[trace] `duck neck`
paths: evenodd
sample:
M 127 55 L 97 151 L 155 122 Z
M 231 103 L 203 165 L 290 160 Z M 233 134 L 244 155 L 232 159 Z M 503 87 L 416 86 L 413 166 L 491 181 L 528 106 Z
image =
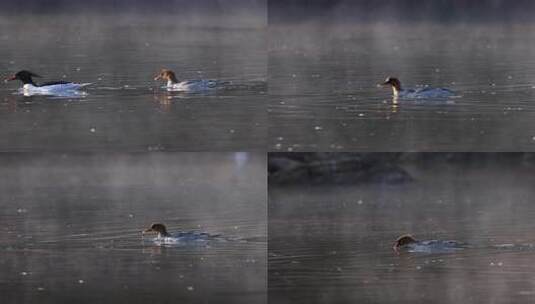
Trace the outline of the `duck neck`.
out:
M 399 80 L 397 80 L 392 83 L 392 88 L 395 96 L 397 96 L 400 91 L 402 91 L 402 89 L 401 84 Z
M 23 84 L 23 85 L 27 85 L 28 84 L 34 86 L 36 86 L 36 84 L 34 83 L 32 78 L 30 77 L 25 77 L 27 78 L 20 79 Z
M 397 97 L 399 94 L 400 89 L 401 91 L 400 87 L 399 90 L 396 86 L 392 86 L 393 96 Z
M 174 85 L 174 84 L 178 83 L 178 79 L 177 79 L 175 74 L 174 73 L 170 73 L 169 77 L 168 75 L 168 80 L 167 85 L 170 86 Z

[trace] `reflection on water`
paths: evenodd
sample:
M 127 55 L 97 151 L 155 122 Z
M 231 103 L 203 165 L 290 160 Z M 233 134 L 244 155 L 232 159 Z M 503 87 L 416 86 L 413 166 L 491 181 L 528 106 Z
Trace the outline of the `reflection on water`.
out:
M 5 126 L 0 132 L 0 150 L 5 151 L 73 151 L 146 151 L 156 147 L 165 150 L 258 150 L 265 148 L 266 120 L 266 70 L 267 62 L 264 27 L 243 27 L 221 26 L 204 27 L 180 26 L 166 15 L 153 14 L 149 16 L 129 15 L 40 15 L 1 16 L 0 39 L 3 45 L 0 56 L 6 60 L 0 62 L 2 78 L 19 70 L 26 69 L 41 75 L 45 81 L 60 80 L 94 84 L 84 89 L 86 96 L 22 96 L 16 91 L 22 84 L 16 81 L 0 85 L 0 117 Z M 175 70 L 179 80 L 200 79 L 215 79 L 229 84 L 229 88 L 206 94 L 165 94 L 161 83 L 153 80 L 154 74 L 164 67 Z M 155 98 L 164 101 L 153 104 Z
M 400 164 L 415 178 L 412 182 L 400 184 L 370 183 L 347 185 L 269 185 L 269 299 L 277 303 L 464 303 L 532 303 L 535 296 L 532 283 L 535 278 L 532 260 L 535 255 L 535 225 L 532 220 L 535 215 L 533 184 L 535 180 L 533 156 L 473 154 L 461 159 L 423 155 L 400 158 Z M 437 254 L 415 253 L 394 253 L 392 246 L 397 237 L 408 232 L 420 240 L 438 239 L 458 241 L 470 245 L 462 250 Z
M 353 150 L 398 151 L 416 150 L 443 151 L 531 150 L 535 148 L 533 120 L 535 111 L 533 100 L 535 96 L 535 48 L 533 25 L 499 24 L 470 25 L 408 24 L 355 24 L 331 26 L 325 24 L 308 23 L 304 25 L 270 25 L 269 91 L 271 96 L 269 115 L 270 122 L 269 143 L 271 150 L 280 151 L 326 150 L 335 151 Z M 397 100 L 392 97 L 392 90 L 379 84 L 388 76 L 399 77 L 404 87 L 421 87 L 425 85 L 448 88 L 456 92 L 460 97 L 446 100 Z
M 259 154 L 191 153 L 169 154 L 147 154 L 3 155 L 0 160 L 3 169 L 0 178 L 0 221 L 2 225 L 0 236 L 0 291 L 3 303 L 57 303 L 62 302 L 113 303 L 182 302 L 217 301 L 232 303 L 266 303 L 266 210 L 265 157 Z M 222 236 L 226 241 L 209 243 L 204 246 L 183 246 L 163 247 L 142 240 L 140 232 L 154 222 L 164 222 L 170 232 L 195 230 Z

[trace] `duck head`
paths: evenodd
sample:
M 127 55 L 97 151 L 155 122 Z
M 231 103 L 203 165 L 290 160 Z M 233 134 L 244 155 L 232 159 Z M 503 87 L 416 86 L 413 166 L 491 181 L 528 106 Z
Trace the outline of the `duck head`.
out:
M 169 236 L 169 234 L 166 229 L 166 227 L 164 224 L 158 223 L 153 223 L 150 228 L 147 229 L 142 232 L 143 234 L 153 232 L 158 233 L 159 236 Z
M 22 70 L 11 76 L 6 79 L 6 81 L 20 80 L 24 84 L 34 84 L 32 77 L 40 77 L 38 78 L 42 77 L 32 72 L 24 70 Z
M 395 242 L 393 248 L 396 252 L 401 248 L 403 247 L 417 242 L 416 238 L 415 240 L 411 235 L 401 235 Z
M 393 93 L 396 97 L 401 88 L 401 83 L 398 78 L 392 77 L 387 77 L 385 81 L 382 85 L 387 86 L 391 86 L 393 90 Z
M 178 81 L 174 72 L 168 69 L 162 69 L 154 78 L 155 81 L 160 80 L 164 80 L 168 82 L 168 84 L 171 84 L 178 83 Z

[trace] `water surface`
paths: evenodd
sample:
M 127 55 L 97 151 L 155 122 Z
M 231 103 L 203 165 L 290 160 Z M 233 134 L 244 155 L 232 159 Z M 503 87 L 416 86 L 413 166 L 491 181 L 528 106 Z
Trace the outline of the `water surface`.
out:
M 63 155 L 7 154 L 0 157 L 3 175 L 0 179 L 0 189 L 3 194 L 0 200 L 0 219 L 2 226 L 0 237 L 0 291 L 3 303 L 58 303 L 62 302 L 85 303 L 122 303 L 175 302 L 200 303 L 212 302 L 245 303 L 266 303 L 267 219 L 266 209 L 265 156 L 241 153 L 186 153 L 174 154 L 150 153 L 146 154 L 72 154 Z M 170 232 L 195 230 L 219 235 L 229 241 L 195 245 L 163 247 L 142 240 L 140 231 L 154 222 L 162 222 L 168 226 Z
M 504 303 L 531 303 L 535 299 L 533 258 L 535 254 L 535 243 L 533 218 L 535 214 L 533 182 L 533 161 L 498 162 L 490 157 L 487 161 L 460 162 L 438 161 L 422 162 L 404 161 L 403 166 L 414 176 L 414 181 L 401 184 L 367 183 L 338 186 L 334 185 L 293 186 L 269 185 L 269 299 L 275 303 Z M 396 254 L 391 247 L 398 236 L 408 233 L 419 239 L 444 239 L 470 243 L 472 248 L 441 254 Z M 499 249 L 492 245 L 513 244 Z
M 535 47 L 532 24 L 474 23 L 382 23 L 330 25 L 326 22 L 310 22 L 296 25 L 270 25 L 269 86 L 270 98 L 269 121 L 269 147 L 275 151 L 469 151 L 529 151 L 535 149 L 535 129 L 532 122 L 535 118 Z M 397 76 L 405 87 L 417 87 L 427 85 L 452 89 L 461 97 L 450 100 L 421 102 L 394 100 L 390 89 L 377 86 L 388 76 Z
M 0 52 L 0 73 L 3 78 L 24 68 L 44 77 L 38 81 L 63 80 L 94 83 L 86 90 L 88 95 L 82 98 L 61 98 L 42 96 L 27 97 L 16 94 L 21 84 L 14 81 L 0 86 L 0 119 L 4 122 L 0 135 L 0 151 L 146 151 L 163 150 L 214 151 L 259 150 L 265 147 L 266 119 L 266 57 L 264 26 L 262 21 L 233 24 L 209 17 L 203 22 L 185 23 L 178 14 L 174 20 L 170 14 L 102 14 L 94 13 L 71 15 L 59 14 L 32 14 L 0 17 L 0 40 L 3 46 Z M 168 68 L 175 71 L 179 80 L 200 79 L 216 79 L 230 84 L 224 89 L 204 94 L 170 93 L 160 87 L 165 83 L 153 81 L 153 77 L 162 68 Z

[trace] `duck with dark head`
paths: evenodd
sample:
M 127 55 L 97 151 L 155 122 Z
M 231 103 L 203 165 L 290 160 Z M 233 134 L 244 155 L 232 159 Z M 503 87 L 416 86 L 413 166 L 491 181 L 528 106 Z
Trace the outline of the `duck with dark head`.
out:
M 71 82 L 63 81 L 55 81 L 47 82 L 40 84 L 34 82 L 33 78 L 41 78 L 41 76 L 35 73 L 26 70 L 22 70 L 4 80 L 7 81 L 20 80 L 23 84 L 22 90 L 25 95 L 60 95 L 65 92 L 70 92 L 78 90 L 86 86 L 90 85 L 90 83 L 84 83 L 80 84 Z

